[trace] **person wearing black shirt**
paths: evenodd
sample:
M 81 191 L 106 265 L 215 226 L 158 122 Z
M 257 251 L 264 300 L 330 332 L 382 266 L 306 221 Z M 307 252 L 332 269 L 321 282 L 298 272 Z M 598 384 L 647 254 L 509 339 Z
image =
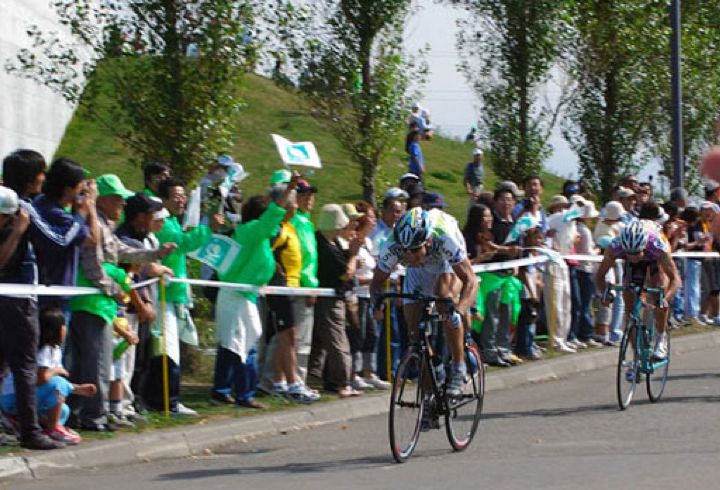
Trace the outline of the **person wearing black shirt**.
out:
M 486 297 L 485 316 L 480 341 L 484 361 L 491 365 L 506 367 L 517 362 L 512 353 L 510 341 L 511 310 L 510 305 L 501 303 L 502 286 L 489 293 Z M 520 250 L 516 243 L 508 244 L 504 242 L 514 226 L 512 211 L 516 201 L 514 193 L 510 189 L 502 188 L 494 193 L 494 213 L 491 231 L 494 243 L 498 246 L 498 251 L 487 262 L 501 262 L 516 259 Z M 513 269 L 489 272 L 505 279 L 513 274 Z
M 318 254 L 318 279 L 320 288 L 334 288 L 338 295 L 334 297 L 320 297 L 316 304 L 312 346 L 308 367 L 309 376 L 323 379 L 325 387 L 329 390 L 337 392 L 340 397 L 355 396 L 361 393 L 351 388 L 352 368 L 351 349 L 345 326 L 346 314 L 344 296 L 351 288 L 357 265 L 357 257 L 362 241 L 357 239 L 351 223 L 339 205 L 329 204 L 321 208 L 316 235 Z M 350 243 L 348 251 L 344 251 L 337 240 L 341 235 Z

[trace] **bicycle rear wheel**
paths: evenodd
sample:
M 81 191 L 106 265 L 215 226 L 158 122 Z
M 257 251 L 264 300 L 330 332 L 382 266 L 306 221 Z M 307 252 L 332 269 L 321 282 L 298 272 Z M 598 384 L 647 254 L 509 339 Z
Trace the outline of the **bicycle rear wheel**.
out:
M 669 332 L 667 334 L 667 359 L 660 361 L 652 360 L 653 368 L 653 372 L 646 375 L 646 384 L 648 396 L 651 402 L 656 402 L 661 398 L 665 388 L 669 371 L 671 339 Z
M 390 447 L 394 458 L 397 462 L 401 463 L 407 460 L 413 452 L 419 439 L 423 409 L 423 393 L 422 384 L 425 377 L 425 367 L 421 356 L 418 352 L 410 350 L 403 358 L 398 366 L 392 389 L 388 422 L 389 426 L 389 437 Z
M 637 385 L 637 379 L 639 375 L 638 366 L 639 363 L 636 351 L 632 345 L 631 339 L 635 339 L 637 335 L 637 325 L 631 320 L 628 324 L 623 335 L 619 351 L 616 380 L 617 398 L 620 409 L 623 410 L 627 408 L 631 402 Z
M 485 373 L 482 361 L 475 345 L 469 345 L 466 349 L 466 364 L 468 372 L 468 378 L 462 393 L 459 397 L 446 397 L 446 432 L 450 443 L 454 450 L 461 451 L 467 448 L 475 435 L 481 415 L 484 397 L 485 383 Z

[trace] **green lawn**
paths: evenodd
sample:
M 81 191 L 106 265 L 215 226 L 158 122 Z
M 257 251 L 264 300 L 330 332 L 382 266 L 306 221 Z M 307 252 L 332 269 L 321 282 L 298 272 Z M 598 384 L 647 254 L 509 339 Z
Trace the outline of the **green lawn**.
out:
M 361 197 L 360 168 L 332 134 L 310 115 L 311 107 L 298 94 L 276 85 L 268 79 L 253 75 L 248 77 L 244 85 L 247 108 L 242 111 L 239 130 L 233 152 L 234 157 L 244 165 L 251 176 L 241 184 L 246 195 L 262 192 L 266 189 L 270 173 L 282 166 L 269 134 L 277 133 L 295 141 L 314 141 L 324 165 L 323 169 L 316 171 L 311 179 L 319 188 L 318 207 L 324 203 L 353 201 Z M 130 163 L 129 154 L 106 130 L 76 114 L 67 129 L 57 154 L 73 158 L 92 171 L 94 175 L 111 172 L 119 175 L 129 188 L 138 190 L 143 186 L 140 168 Z M 466 200 L 462 183 L 464 166 L 471 158 L 472 145 L 437 136 L 432 141 L 422 142 L 427 168 L 426 186 L 430 190 L 441 192 L 448 202 L 450 211 L 463 222 Z M 404 150 L 404 141 L 399 140 L 395 149 L 383 162 L 378 181 L 378 193 L 390 186 L 397 184 L 398 177 L 407 171 L 407 159 Z M 546 199 L 559 191 L 563 179 L 546 173 Z M 486 188 L 494 188 L 496 179 L 491 169 L 487 169 Z

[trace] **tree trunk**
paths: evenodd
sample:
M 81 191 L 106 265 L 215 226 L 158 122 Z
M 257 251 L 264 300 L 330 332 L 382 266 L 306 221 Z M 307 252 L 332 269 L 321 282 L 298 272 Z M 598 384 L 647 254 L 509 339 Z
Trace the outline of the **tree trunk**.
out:
M 362 170 L 362 175 L 361 180 L 363 201 L 364 200 L 375 206 L 376 202 L 375 197 L 375 183 L 377 175 L 378 163 L 377 159 L 359 157 Z

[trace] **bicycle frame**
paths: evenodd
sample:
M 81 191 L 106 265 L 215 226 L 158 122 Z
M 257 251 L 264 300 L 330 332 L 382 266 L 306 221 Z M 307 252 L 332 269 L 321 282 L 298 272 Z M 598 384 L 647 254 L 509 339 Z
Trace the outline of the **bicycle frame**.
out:
M 625 287 L 615 288 L 620 290 L 631 289 L 635 295 L 635 299 L 630 316 L 637 326 L 635 342 L 635 348 L 640 361 L 639 372 L 646 374 L 652 374 L 654 370 L 665 365 L 669 362 L 668 358 L 662 360 L 654 361 L 652 356 L 653 348 L 651 344 L 651 339 L 655 339 L 656 327 L 654 320 L 649 327 L 642 319 L 642 307 L 645 303 L 642 299 L 642 293 L 658 294 L 660 298 L 664 296 L 664 289 L 660 288 L 639 286 L 634 285 Z

